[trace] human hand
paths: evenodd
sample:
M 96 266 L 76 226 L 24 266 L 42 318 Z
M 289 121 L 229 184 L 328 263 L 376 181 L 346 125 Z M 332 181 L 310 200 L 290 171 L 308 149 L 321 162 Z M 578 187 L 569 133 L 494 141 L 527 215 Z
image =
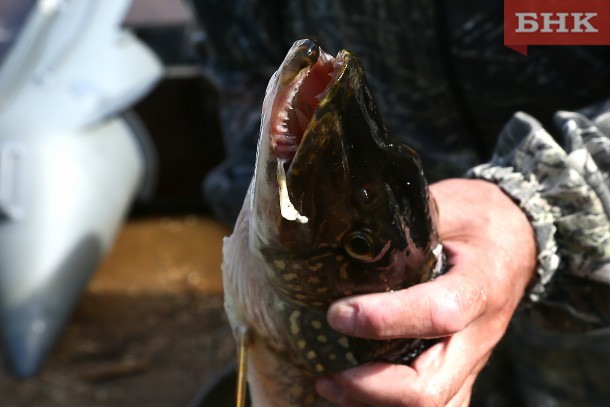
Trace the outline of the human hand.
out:
M 473 383 L 490 356 L 493 349 L 502 336 L 533 274 L 536 264 L 536 247 L 532 228 L 525 215 L 514 202 L 494 184 L 479 180 L 453 179 L 433 184 L 430 188 L 440 208 L 439 231 L 452 268 L 445 274 L 432 281 L 395 292 L 354 296 L 336 301 L 329 309 L 328 318 L 330 325 L 339 332 L 354 336 L 377 339 L 404 338 L 443 338 L 422 354 L 409 366 L 380 363 L 370 363 L 318 379 L 316 386 L 318 393 L 331 401 L 344 406 L 468 406 Z

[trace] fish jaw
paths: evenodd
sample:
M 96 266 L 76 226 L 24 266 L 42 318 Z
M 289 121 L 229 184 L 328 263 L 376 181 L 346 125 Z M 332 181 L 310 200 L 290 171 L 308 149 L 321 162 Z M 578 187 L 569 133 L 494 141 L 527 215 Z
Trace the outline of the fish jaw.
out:
M 253 215 L 251 236 L 253 247 L 278 245 L 279 223 L 270 220 L 283 219 L 301 224 L 307 223 L 308 219 L 293 205 L 286 181 L 286 171 L 298 150 L 309 123 L 319 103 L 321 97 L 332 81 L 339 61 L 323 51 L 315 41 L 304 39 L 294 43 L 280 67 L 270 80 L 263 105 L 253 188 L 250 203 Z

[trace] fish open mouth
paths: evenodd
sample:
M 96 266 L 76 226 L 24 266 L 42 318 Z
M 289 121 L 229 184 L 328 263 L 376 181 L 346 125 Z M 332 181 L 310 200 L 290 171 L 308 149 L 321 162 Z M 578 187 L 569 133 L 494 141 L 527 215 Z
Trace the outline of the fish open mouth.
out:
M 344 59 L 344 53 L 340 52 L 336 58 L 325 52 L 314 41 L 308 40 L 290 54 L 289 54 L 279 74 L 279 86 L 273 103 L 270 122 L 272 142 L 276 156 L 286 164 L 290 164 L 294 157 L 318 106 L 324 98 L 337 78 Z
M 315 40 L 305 39 L 295 42 L 270 84 L 266 95 L 263 113 L 269 112 L 268 126 L 271 151 L 277 161 L 277 181 L 280 213 L 284 219 L 302 224 L 308 223 L 308 217 L 300 213 L 291 200 L 287 177 L 304 139 L 313 134 L 318 108 L 332 98 L 334 85 L 339 83 L 347 62 L 347 52 L 341 51 L 335 58 L 323 51 Z M 268 103 L 272 104 L 269 110 Z

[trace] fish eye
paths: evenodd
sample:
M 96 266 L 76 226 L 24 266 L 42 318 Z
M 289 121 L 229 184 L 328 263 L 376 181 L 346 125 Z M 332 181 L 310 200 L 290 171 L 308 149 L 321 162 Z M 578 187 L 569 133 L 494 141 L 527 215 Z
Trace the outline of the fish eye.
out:
M 344 248 L 348 255 L 355 259 L 363 261 L 371 261 L 375 256 L 375 245 L 374 240 L 369 231 L 363 230 L 359 230 L 349 233 L 344 239 L 343 244 Z

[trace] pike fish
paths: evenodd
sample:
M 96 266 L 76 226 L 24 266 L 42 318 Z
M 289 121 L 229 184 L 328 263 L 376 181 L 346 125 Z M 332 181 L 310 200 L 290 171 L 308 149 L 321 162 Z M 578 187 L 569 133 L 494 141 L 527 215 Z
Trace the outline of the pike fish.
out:
M 334 57 L 324 52 L 315 40 L 303 39 L 295 42 L 268 85 L 263 107 L 255 173 L 232 235 L 225 239 L 223 247 L 223 274 L 226 311 L 241 347 L 242 368 L 248 367 L 247 379 L 253 406 L 320 406 L 328 404 L 315 393 L 314 378 L 371 361 L 408 363 L 422 351 L 426 341 L 417 339 L 369 340 L 346 336 L 334 331 L 327 322 L 326 313 L 331 303 L 341 297 L 374 292 L 391 292 L 433 279 L 442 272 L 444 255 L 436 228 L 437 212 L 416 152 L 393 138 L 384 125 L 368 86 L 362 65 L 355 56 L 344 50 Z M 237 390 L 242 399 L 244 387 Z

